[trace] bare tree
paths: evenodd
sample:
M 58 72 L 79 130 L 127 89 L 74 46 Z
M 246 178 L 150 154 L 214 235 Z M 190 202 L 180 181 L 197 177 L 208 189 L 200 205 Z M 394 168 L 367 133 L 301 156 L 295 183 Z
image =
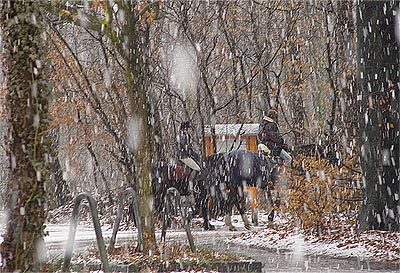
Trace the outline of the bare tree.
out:
M 121 59 L 124 73 L 125 88 L 129 102 L 126 142 L 122 141 L 117 144 L 121 145 L 119 150 L 124 152 L 124 158 L 127 172 L 126 180 L 130 186 L 134 187 L 138 193 L 139 214 L 141 221 L 144 241 L 140 250 L 147 254 L 157 250 L 157 245 L 155 241 L 155 234 L 153 214 L 153 197 L 150 178 L 150 169 L 154 140 L 152 127 L 151 104 L 149 100 L 150 83 L 148 81 L 150 60 L 149 55 L 149 44 L 150 26 L 158 13 L 160 2 L 148 3 L 144 1 L 120 1 L 110 2 L 106 1 L 103 5 L 94 6 L 91 10 L 85 9 L 85 5 L 64 5 L 60 3 L 48 7 L 53 14 L 62 15 L 68 22 L 79 24 L 85 28 L 103 35 L 107 38 Z M 93 109 L 104 121 L 108 119 L 103 111 L 99 111 L 98 107 L 101 103 L 94 94 L 94 88 L 88 86 L 91 93 L 90 101 L 94 105 Z

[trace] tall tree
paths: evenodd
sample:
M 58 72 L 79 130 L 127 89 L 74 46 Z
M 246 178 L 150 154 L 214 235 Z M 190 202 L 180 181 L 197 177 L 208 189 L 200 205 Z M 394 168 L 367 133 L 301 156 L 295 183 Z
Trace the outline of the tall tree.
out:
M 395 16 L 400 4 L 396 1 L 360 1 L 357 26 L 358 50 L 358 69 L 360 100 L 361 161 L 363 178 L 365 189 L 365 200 L 359 218 L 360 229 L 399 230 L 399 213 L 398 209 L 399 183 L 399 71 L 399 46 L 395 38 Z
M 125 1 L 119 0 L 99 2 L 77 1 L 73 5 L 65 3 L 69 1 L 61 1 L 55 5 L 48 5 L 49 10 L 64 18 L 68 21 L 105 36 L 116 50 L 123 62 L 125 86 L 129 101 L 129 117 L 127 123 L 127 146 L 120 149 L 128 152 L 124 158 L 127 171 L 127 180 L 130 186 L 136 189 L 138 196 L 139 215 L 141 222 L 144 241 L 141 249 L 145 254 L 149 254 L 157 250 L 153 213 L 153 197 L 150 178 L 150 167 L 152 159 L 152 151 L 154 146 L 154 139 L 152 127 L 151 104 L 150 100 L 149 67 L 150 60 L 149 51 L 149 37 L 151 24 L 158 13 L 160 2 L 156 1 L 151 3 L 139 0 L 135 1 Z M 97 108 L 93 107 L 97 114 L 104 115 L 97 112 Z
M 13 1 L 2 1 L 0 5 L 1 26 L 3 33 L 3 40 L 6 51 L 4 63 L 7 82 L 9 108 L 10 112 L 10 126 L 8 138 L 10 170 L 8 184 L 8 211 L 9 215 L 5 237 L 1 247 L 1 255 L 3 259 L 2 271 L 11 272 L 24 272 L 41 271 L 40 265 L 43 246 L 43 242 L 45 215 L 45 185 L 48 179 L 48 162 L 50 139 L 47 133 L 49 120 L 48 115 L 48 106 L 49 90 L 45 83 L 42 18 L 38 1 L 15 0 Z

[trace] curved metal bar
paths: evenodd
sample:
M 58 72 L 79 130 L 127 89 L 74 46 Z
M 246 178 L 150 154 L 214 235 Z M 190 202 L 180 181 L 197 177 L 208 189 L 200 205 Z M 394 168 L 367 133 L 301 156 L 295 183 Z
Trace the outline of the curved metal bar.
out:
M 136 191 L 132 188 L 126 188 L 122 193 L 119 199 L 119 205 L 118 209 L 117 214 L 113 228 L 113 230 L 109 245 L 109 251 L 114 249 L 115 244 L 116 240 L 116 237 L 122 217 L 122 211 L 124 207 L 124 199 L 130 196 L 132 198 L 132 202 L 134 207 L 134 212 L 135 220 L 138 231 L 138 240 L 139 248 L 142 252 L 143 250 L 143 236 L 141 224 L 140 219 L 138 212 L 139 211 Z
M 192 234 L 191 233 L 189 222 L 186 216 L 187 213 L 186 208 L 182 207 L 180 201 L 181 197 L 180 193 L 176 188 L 172 187 L 167 190 L 164 201 L 165 202 L 163 219 L 162 230 L 161 238 L 162 242 L 166 242 L 165 241 L 167 226 L 167 214 L 170 212 L 169 209 L 172 204 L 172 198 L 174 198 L 178 208 L 180 209 L 182 219 L 182 223 L 186 232 L 186 233 L 191 251 L 194 252 L 196 251 Z
M 75 198 L 70 227 L 67 245 L 62 270 L 64 272 L 67 270 L 70 264 L 72 256 L 75 237 L 78 221 L 78 216 L 80 204 L 83 199 L 85 199 L 88 201 L 90 209 L 95 230 L 96 236 L 100 257 L 103 267 L 104 272 L 110 272 L 110 268 L 108 260 L 105 246 L 97 210 L 96 203 L 92 196 L 88 193 L 81 193 Z

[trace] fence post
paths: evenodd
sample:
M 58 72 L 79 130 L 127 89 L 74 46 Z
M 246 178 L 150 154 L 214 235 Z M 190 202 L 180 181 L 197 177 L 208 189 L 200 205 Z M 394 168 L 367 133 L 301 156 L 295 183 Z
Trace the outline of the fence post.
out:
M 194 252 L 196 251 L 192 235 L 190 229 L 189 221 L 188 220 L 186 216 L 187 213 L 186 208 L 182 207 L 180 202 L 181 196 L 179 192 L 176 188 L 172 187 L 167 190 L 164 201 L 164 210 L 163 217 L 162 230 L 161 239 L 164 243 L 165 241 L 167 226 L 167 215 L 169 212 L 169 208 L 172 202 L 172 198 L 175 198 L 175 201 L 179 210 L 180 210 L 182 221 L 188 240 L 191 251 Z
M 122 218 L 122 212 L 124 205 L 124 199 L 130 195 L 132 199 L 132 203 L 134 207 L 134 212 L 135 220 L 138 231 L 138 240 L 139 248 L 142 252 L 143 250 L 143 237 L 141 224 L 140 219 L 138 212 L 138 207 L 137 196 L 136 191 L 131 188 L 126 188 L 122 193 L 119 199 L 119 205 L 117 213 L 117 216 L 114 223 L 112 235 L 110 241 L 108 250 L 110 251 L 114 249 L 115 244 L 116 240 L 116 236 L 119 228 L 120 222 Z
M 75 198 L 70 227 L 69 233 L 62 271 L 65 272 L 68 268 L 70 264 L 72 256 L 75 237 L 78 221 L 78 216 L 80 204 L 83 199 L 85 199 L 88 201 L 91 213 L 96 235 L 100 258 L 102 263 L 104 272 L 110 272 L 110 267 L 108 261 L 106 250 L 102 233 L 99 219 L 97 210 L 96 203 L 91 195 L 87 193 L 81 193 Z

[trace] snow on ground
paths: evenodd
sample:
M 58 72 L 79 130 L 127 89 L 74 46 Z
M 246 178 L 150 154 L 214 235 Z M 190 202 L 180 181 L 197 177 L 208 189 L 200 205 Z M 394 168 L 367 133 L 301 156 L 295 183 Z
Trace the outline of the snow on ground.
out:
M 240 230 L 237 232 L 232 232 L 223 227 L 223 223 L 222 219 L 212 221 L 217 227 L 217 237 L 224 238 L 226 243 L 272 250 L 278 252 L 291 252 L 294 257 L 315 256 L 323 256 L 339 258 L 356 258 L 362 261 L 381 262 L 385 262 L 394 265 L 400 270 L 400 232 L 394 232 L 370 231 L 360 233 L 348 228 L 332 231 L 328 234 L 319 236 L 304 232 L 296 228 L 292 228 L 287 225 L 285 217 L 279 214 L 272 226 L 267 224 L 266 215 L 260 214 L 260 226 L 254 227 L 249 231 L 244 229 L 240 216 L 236 215 L 233 218 L 233 223 Z M 46 245 L 59 245 L 59 249 L 64 249 L 67 241 L 69 229 L 69 223 L 53 223 L 47 225 L 48 236 L 45 237 Z M 78 226 L 75 239 L 78 243 L 90 240 L 94 240 L 95 234 L 91 226 L 83 223 Z M 136 229 L 118 232 L 118 238 L 130 238 L 132 234 L 136 235 Z M 112 230 L 111 225 L 103 226 L 103 236 L 106 240 L 110 238 Z M 2 235 L 4 229 L 4 223 L 0 213 L 0 230 Z M 198 225 L 201 223 L 201 219 L 195 219 L 192 221 Z M 54 251 L 50 246 L 46 252 Z M 55 253 L 46 253 L 50 256 Z M 0 235 L 0 243 L 3 239 Z
M 344 233 L 344 237 L 335 239 L 325 238 L 320 238 L 313 235 L 304 235 L 297 230 L 289 231 L 285 229 L 266 228 L 258 231 L 243 233 L 228 240 L 231 243 L 270 249 L 274 249 L 278 251 L 290 251 L 304 255 L 317 255 L 330 256 L 338 258 L 358 258 L 361 260 L 366 260 L 384 262 L 400 263 L 400 235 L 386 232 L 375 231 L 365 232 L 357 235 L 353 234 Z
M 320 256 L 326 256 L 338 258 L 356 258 L 362 261 L 385 262 L 395 264 L 400 268 L 400 232 L 374 231 L 356 232 L 355 230 L 344 228 L 340 230 L 330 231 L 330 234 L 317 236 L 312 234 L 306 233 L 296 228 L 290 228 L 285 224 L 286 219 L 281 215 L 282 218 L 276 219 L 273 225 L 266 225 L 263 227 L 254 228 L 251 232 L 244 232 L 237 236 L 236 235 L 226 241 L 230 243 L 267 249 L 285 252 L 290 251 L 295 255 Z M 261 221 L 267 224 L 266 215 L 260 217 Z

